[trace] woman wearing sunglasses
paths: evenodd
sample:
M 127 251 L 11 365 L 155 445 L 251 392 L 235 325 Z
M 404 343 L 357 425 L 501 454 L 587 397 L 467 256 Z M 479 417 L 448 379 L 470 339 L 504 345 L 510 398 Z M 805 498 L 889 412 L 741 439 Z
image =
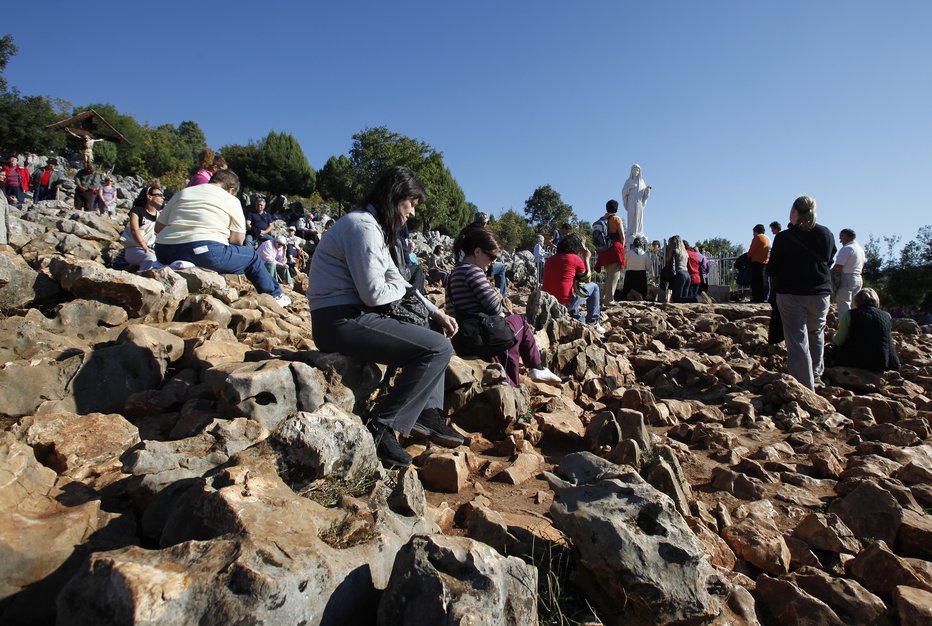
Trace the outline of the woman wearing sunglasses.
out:
M 485 273 L 501 254 L 500 246 L 492 233 L 484 228 L 468 227 L 461 232 L 454 245 L 454 255 L 462 258 L 450 275 L 446 284 L 446 307 L 448 314 L 458 317 L 480 314 L 492 316 L 504 316 L 499 292 L 492 287 Z M 503 366 L 509 384 L 519 387 L 519 370 L 522 362 L 529 369 L 531 377 L 534 381 L 560 383 L 562 379 L 543 365 L 532 328 L 523 315 L 514 314 L 503 318 L 514 334 L 516 340 L 512 346 L 500 354 L 493 356 L 490 360 Z M 468 355 L 474 354 L 474 346 L 469 346 L 466 334 L 453 337 L 453 345 L 459 354 Z
M 163 192 L 158 182 L 153 182 L 146 190 L 145 203 L 134 206 L 130 211 L 128 223 L 120 239 L 124 244 L 124 256 L 126 263 L 144 270 L 157 261 L 153 248 L 156 238 L 155 226 L 157 217 L 164 203 L 164 197 Z

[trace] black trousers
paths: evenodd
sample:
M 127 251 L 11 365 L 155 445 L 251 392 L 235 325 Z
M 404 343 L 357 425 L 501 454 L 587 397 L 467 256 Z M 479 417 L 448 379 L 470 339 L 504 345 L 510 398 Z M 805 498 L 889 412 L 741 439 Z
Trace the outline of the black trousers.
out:
M 766 264 L 757 262 L 751 262 L 750 266 L 751 272 L 751 282 L 752 302 L 760 303 L 768 301 L 770 290 L 770 283 L 769 278 L 766 274 Z
M 430 408 L 442 410 L 443 404 L 445 371 L 454 351 L 450 341 L 444 334 L 413 324 L 402 322 L 388 316 L 364 311 L 359 307 L 349 305 L 324 308 L 312 311 L 312 332 L 315 343 L 321 351 L 338 352 L 357 359 L 398 367 L 402 369 L 392 389 L 378 400 L 372 414 L 373 419 L 403 434 L 408 434 L 423 410 Z

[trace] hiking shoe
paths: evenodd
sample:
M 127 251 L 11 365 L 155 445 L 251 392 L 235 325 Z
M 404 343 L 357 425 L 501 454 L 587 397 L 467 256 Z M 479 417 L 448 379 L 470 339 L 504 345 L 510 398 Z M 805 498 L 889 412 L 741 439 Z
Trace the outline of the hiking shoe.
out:
M 592 327 L 595 332 L 599 334 L 603 334 L 607 331 L 606 330 L 601 324 L 597 322 Z
M 282 293 L 274 298 L 277 303 L 283 308 L 284 308 L 292 304 L 292 299 L 287 295 Z
M 367 425 L 372 435 L 376 448 L 377 456 L 387 468 L 401 467 L 406 467 L 410 465 L 413 459 L 398 442 L 395 432 L 389 427 L 372 419 Z
M 464 437 L 447 425 L 444 419 L 439 413 L 438 409 L 425 409 L 421 414 L 411 430 L 410 435 L 414 435 L 428 439 L 431 442 L 444 447 L 454 448 L 464 444 Z
M 530 376 L 532 380 L 539 382 L 543 382 L 562 383 L 562 379 L 548 368 L 530 368 Z

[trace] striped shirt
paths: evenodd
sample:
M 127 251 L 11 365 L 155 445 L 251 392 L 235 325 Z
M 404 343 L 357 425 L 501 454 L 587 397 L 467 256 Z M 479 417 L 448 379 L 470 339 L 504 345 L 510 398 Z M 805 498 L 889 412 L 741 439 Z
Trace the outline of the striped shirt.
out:
M 491 285 L 482 269 L 470 263 L 460 262 L 449 276 L 446 286 L 446 300 L 445 304 L 447 314 L 454 317 L 458 314 L 482 312 L 491 315 L 502 315 L 502 304 L 497 292 Z

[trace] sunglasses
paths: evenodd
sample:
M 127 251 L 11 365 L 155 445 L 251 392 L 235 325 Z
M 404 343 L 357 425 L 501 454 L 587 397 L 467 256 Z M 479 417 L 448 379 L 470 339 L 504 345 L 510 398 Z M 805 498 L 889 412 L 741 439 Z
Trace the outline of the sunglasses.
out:
M 493 253 L 483 250 L 484 254 L 486 254 L 492 262 L 493 262 L 497 261 L 499 257 L 499 253 Z

